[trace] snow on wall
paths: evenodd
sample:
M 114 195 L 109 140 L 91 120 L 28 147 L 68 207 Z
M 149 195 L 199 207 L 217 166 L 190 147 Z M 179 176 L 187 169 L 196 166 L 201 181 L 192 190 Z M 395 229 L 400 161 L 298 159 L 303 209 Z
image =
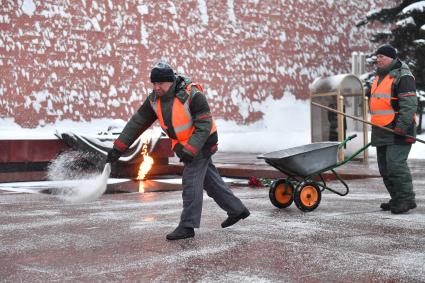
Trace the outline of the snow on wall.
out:
M 162 58 L 170 62 L 177 72 L 188 75 L 206 88 L 214 116 L 242 123 L 250 123 L 261 119 L 263 112 L 254 110 L 253 105 L 263 102 L 269 97 L 279 99 L 286 93 L 291 93 L 302 100 L 308 98 L 308 86 L 317 76 L 350 72 L 351 51 L 367 51 L 372 49 L 367 39 L 371 31 L 356 28 L 354 24 L 369 11 L 381 7 L 384 1 L 364 0 L 340 1 L 320 0 L 289 0 L 285 1 L 269 0 L 222 0 L 158 1 L 128 0 L 124 1 L 100 0 L 19 0 L 15 1 L 2 1 L 0 12 L 0 118 L 14 118 L 16 123 L 24 127 L 33 127 L 65 119 L 77 121 L 88 121 L 93 118 L 120 118 L 127 120 L 146 97 L 149 90 L 149 70 L 155 61 Z

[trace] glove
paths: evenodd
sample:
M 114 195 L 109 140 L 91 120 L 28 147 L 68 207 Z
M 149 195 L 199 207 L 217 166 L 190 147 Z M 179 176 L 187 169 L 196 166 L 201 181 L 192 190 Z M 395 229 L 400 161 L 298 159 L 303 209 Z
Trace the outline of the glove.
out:
M 414 138 L 410 137 L 406 137 L 404 141 L 407 143 L 415 143 L 416 141 Z
M 396 127 L 395 126 L 394 131 L 396 134 L 404 136 L 406 133 L 402 128 Z
M 119 159 L 122 154 L 120 151 L 114 148 L 112 148 L 108 153 L 106 160 L 106 163 L 111 163 L 115 162 Z
M 394 127 L 394 132 L 398 135 L 405 136 L 406 134 L 406 133 L 403 129 L 396 127 L 395 129 Z M 409 143 L 415 143 L 416 140 L 414 138 L 410 137 L 405 137 L 404 140 L 404 142 Z
M 181 162 L 186 163 L 190 163 L 192 160 L 193 162 L 193 156 L 188 153 L 185 150 L 184 152 L 184 148 L 182 144 L 178 143 L 174 148 L 174 150 L 176 154 L 179 158 Z

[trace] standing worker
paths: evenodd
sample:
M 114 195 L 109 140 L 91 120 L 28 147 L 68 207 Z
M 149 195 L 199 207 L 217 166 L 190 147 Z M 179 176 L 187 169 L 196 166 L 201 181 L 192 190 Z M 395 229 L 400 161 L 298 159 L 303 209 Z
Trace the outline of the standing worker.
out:
M 211 157 L 217 150 L 218 136 L 216 126 L 211 114 L 209 106 L 201 86 L 193 83 L 187 78 L 176 75 L 169 64 L 159 61 L 151 71 L 150 79 L 154 89 L 138 110 L 127 123 L 119 137 L 115 140 L 113 148 L 108 153 L 107 162 L 116 162 L 122 154 L 138 137 L 158 119 L 161 126 L 171 139 L 173 150 L 184 164 L 182 179 L 183 190 L 182 194 L 183 206 L 179 226 L 165 237 L 169 240 L 174 240 L 195 237 L 194 228 L 199 228 L 202 210 L 203 188 L 207 193 L 221 208 L 227 212 L 228 218 L 220 225 L 224 228 L 230 226 L 250 215 L 249 211 L 227 186 L 222 179 L 212 161 Z
M 413 76 L 407 65 L 398 59 L 396 49 L 390 45 L 383 45 L 377 49 L 376 53 L 377 61 L 377 67 L 376 76 L 371 88 L 370 97 L 370 104 L 371 122 L 377 125 L 393 129 L 396 134 L 372 126 L 371 142 L 377 149 L 377 158 L 379 170 L 391 198 L 388 203 L 382 203 L 380 207 L 385 211 L 389 210 L 395 214 L 405 213 L 412 209 L 416 208 L 415 195 L 413 190 L 412 177 L 407 162 L 408 155 L 415 140 L 404 135 L 416 137 L 416 129 L 415 114 L 417 107 L 417 101 L 415 81 Z

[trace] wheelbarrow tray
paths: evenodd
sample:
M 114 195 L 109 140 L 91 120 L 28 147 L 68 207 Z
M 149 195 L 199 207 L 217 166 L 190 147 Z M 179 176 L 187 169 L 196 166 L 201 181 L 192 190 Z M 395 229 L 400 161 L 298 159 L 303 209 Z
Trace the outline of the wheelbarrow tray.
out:
M 310 144 L 277 151 L 271 152 L 256 157 L 263 160 L 267 163 L 284 173 L 290 176 L 306 177 L 331 167 L 337 166 L 337 155 L 339 143 L 337 142 L 319 142 Z

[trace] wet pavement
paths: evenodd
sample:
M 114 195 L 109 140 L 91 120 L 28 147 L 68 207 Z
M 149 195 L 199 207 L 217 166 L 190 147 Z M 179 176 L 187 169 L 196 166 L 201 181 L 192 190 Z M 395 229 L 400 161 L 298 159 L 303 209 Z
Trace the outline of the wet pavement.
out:
M 425 160 L 409 161 L 413 172 L 418 208 L 402 215 L 395 215 L 379 210 L 379 204 L 387 200 L 387 195 L 380 178 L 349 180 L 350 193 L 344 197 L 328 192 L 323 192 L 321 204 L 315 211 L 306 213 L 299 210 L 294 204 L 286 209 L 275 208 L 269 201 L 268 188 L 253 188 L 239 183 L 231 186 L 235 194 L 242 199 L 251 212 L 251 216 L 231 227 L 222 230 L 220 224 L 227 215 L 205 194 L 201 228 L 195 230 L 196 238 L 177 241 L 167 241 L 164 236 L 174 229 L 178 221 L 182 206 L 181 192 L 173 190 L 158 192 L 106 194 L 96 201 L 88 203 L 67 203 L 59 200 L 52 195 L 0 190 L 0 282 L 40 282 L 63 281 L 91 282 L 95 281 L 182 282 L 425 282 L 425 177 L 423 171 Z M 342 185 L 336 182 L 330 182 L 331 187 L 342 190 Z M 376 171 L 376 163 L 372 161 L 369 168 Z M 350 168 L 363 166 L 352 164 Z M 149 185 L 155 187 L 155 181 Z

